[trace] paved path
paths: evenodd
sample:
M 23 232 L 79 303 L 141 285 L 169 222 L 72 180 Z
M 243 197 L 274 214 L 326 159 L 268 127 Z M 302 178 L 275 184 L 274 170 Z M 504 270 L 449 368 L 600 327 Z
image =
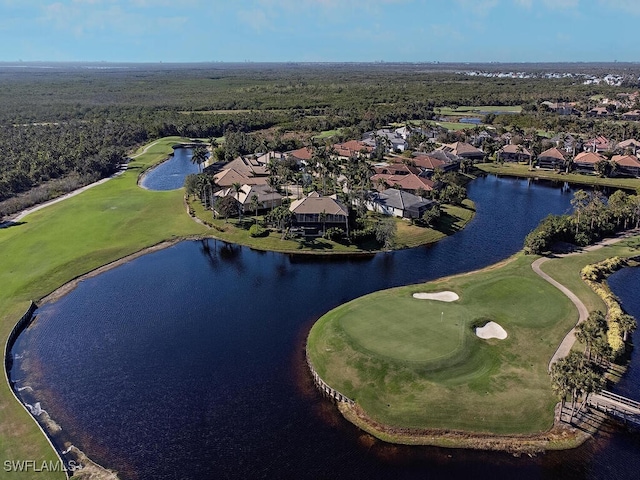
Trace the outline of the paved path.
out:
M 75 196 L 89 189 L 102 184 L 113 178 L 123 174 L 127 168 L 127 164 L 123 164 L 120 170 L 111 176 L 80 188 L 57 198 L 24 210 L 9 220 L 0 224 L 0 228 L 10 225 L 13 223 L 18 222 L 28 215 L 32 213 Z M 155 145 L 160 140 L 157 140 L 146 146 L 140 153 L 132 155 L 128 158 L 133 159 L 147 152 L 149 148 Z
M 579 318 L 576 324 L 567 334 L 550 360 L 548 367 L 550 372 L 551 366 L 558 360 L 567 356 L 576 340 L 575 333 L 575 327 L 587 319 L 589 314 L 589 311 L 577 295 L 545 273 L 541 270 L 540 266 L 551 258 L 543 257 L 534 261 L 531 266 L 534 272 L 542 278 L 557 288 L 571 300 L 578 310 L 579 314 Z M 558 255 L 558 257 L 577 255 L 586 252 L 597 250 L 605 246 L 616 243 L 638 232 L 633 230 L 612 238 L 606 239 L 585 248 L 580 252 Z

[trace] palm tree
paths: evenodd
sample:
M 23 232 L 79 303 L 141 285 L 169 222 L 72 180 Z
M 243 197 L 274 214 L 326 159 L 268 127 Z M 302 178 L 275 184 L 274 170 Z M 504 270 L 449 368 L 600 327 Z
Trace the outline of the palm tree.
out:
M 618 323 L 621 330 L 623 334 L 623 339 L 626 343 L 628 334 L 633 332 L 637 327 L 637 322 L 633 316 L 626 314 L 622 314 L 618 319 Z
M 256 224 L 257 222 L 257 214 L 259 206 L 259 200 L 258 195 L 254 194 L 251 197 L 250 201 L 251 203 L 250 204 L 254 211 L 254 220 Z
M 323 211 L 319 213 L 319 221 L 322 223 L 323 227 L 323 237 L 325 236 L 326 230 L 326 225 L 327 215 L 326 211 L 323 210 Z
M 242 187 L 239 182 L 235 182 L 231 185 L 235 193 L 236 199 L 238 203 L 238 220 L 240 220 L 242 211 L 243 209 L 243 205 L 241 201 L 240 200 L 240 192 L 242 191 Z
M 191 160 L 192 164 L 197 164 L 199 172 L 202 172 L 202 164 L 206 162 L 207 158 L 207 151 L 205 147 L 201 146 L 198 146 L 193 149 Z

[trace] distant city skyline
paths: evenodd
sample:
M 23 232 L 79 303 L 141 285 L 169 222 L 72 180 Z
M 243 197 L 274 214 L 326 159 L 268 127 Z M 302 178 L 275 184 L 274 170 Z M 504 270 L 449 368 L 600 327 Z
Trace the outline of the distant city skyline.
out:
M 640 62 L 636 31 L 640 16 L 640 2 L 636 0 L 265 0 L 212 1 L 208 0 L 71 0 L 49 1 L 27 0 L 0 0 L 0 40 L 4 46 L 0 54 L 0 61 L 141 62 L 376 62 Z

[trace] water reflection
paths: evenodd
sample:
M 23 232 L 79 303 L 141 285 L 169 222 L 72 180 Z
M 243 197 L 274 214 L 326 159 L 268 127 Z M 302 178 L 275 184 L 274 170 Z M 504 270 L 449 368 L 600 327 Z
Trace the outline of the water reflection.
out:
M 624 473 L 612 458 L 625 451 L 639 468 L 637 451 L 609 446 L 624 436 L 613 434 L 575 451 L 516 458 L 508 454 L 391 446 L 377 442 L 348 423 L 312 387 L 304 365 L 304 339 L 309 328 L 318 317 L 340 303 L 379 289 L 423 281 L 486 266 L 519 250 L 525 235 L 544 215 L 568 211 L 571 194 L 522 180 L 490 178 L 475 180 L 468 191 L 479 207 L 476 219 L 464 230 L 433 246 L 364 257 L 306 257 L 260 252 L 214 240 L 186 242 L 140 258 L 85 282 L 58 302 L 39 309 L 37 323 L 17 339 L 13 352 L 24 356 L 16 359 L 10 376 L 33 389 L 20 391 L 31 404 L 37 400 L 64 429 L 54 440 L 73 442 L 96 460 L 123 473 L 124 478 L 162 479 L 210 477 L 235 478 L 271 478 L 276 477 L 329 478 L 595 478 L 608 467 Z

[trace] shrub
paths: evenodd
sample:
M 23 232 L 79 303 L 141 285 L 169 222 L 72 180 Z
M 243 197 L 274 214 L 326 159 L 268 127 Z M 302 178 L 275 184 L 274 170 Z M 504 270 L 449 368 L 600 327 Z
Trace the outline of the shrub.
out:
M 264 237 L 267 232 L 263 227 L 257 224 L 253 224 L 249 229 L 249 233 L 251 237 Z
M 345 233 L 343 229 L 336 227 L 331 227 L 326 230 L 326 231 L 323 236 L 325 238 L 332 241 L 338 241 L 344 238 Z

